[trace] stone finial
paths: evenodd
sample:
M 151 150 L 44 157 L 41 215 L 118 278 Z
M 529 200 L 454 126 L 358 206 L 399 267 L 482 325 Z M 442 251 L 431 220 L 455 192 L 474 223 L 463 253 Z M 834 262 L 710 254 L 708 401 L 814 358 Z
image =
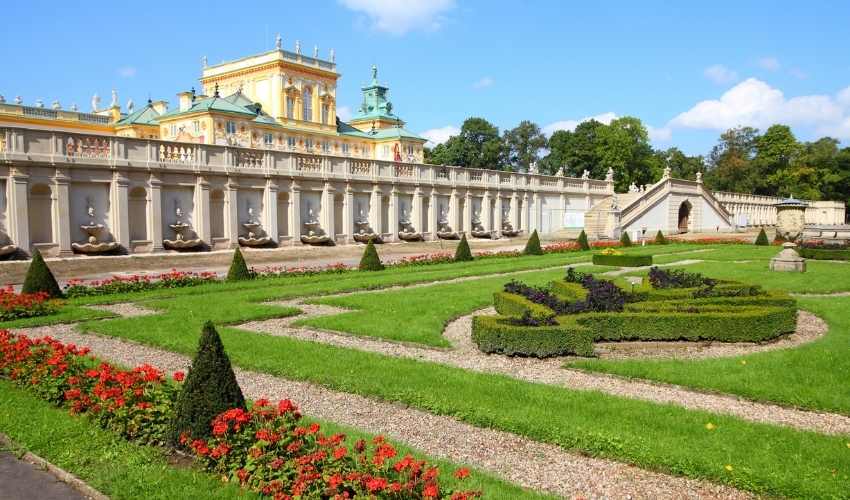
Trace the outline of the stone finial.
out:
M 614 178 L 614 173 L 613 168 L 609 167 L 606 174 L 605 181 L 608 182 L 613 182 Z
M 300 40 L 296 40 L 295 43 L 295 53 L 299 55 L 301 54 L 301 45 Z
M 44 108 L 44 103 L 42 99 L 37 99 L 35 105 L 38 108 Z
M 314 45 L 313 57 L 314 59 L 318 59 L 319 55 L 319 49 L 318 45 Z
M 668 166 L 666 166 L 663 171 L 663 179 L 669 179 L 671 176 L 671 168 Z
M 15 98 L 15 104 L 20 105 L 24 102 L 23 101 L 22 96 L 18 95 Z
M 332 47 L 329 52 L 329 58 L 330 62 L 334 63 L 335 61 L 335 51 Z
M 282 38 L 279 32 L 276 36 L 275 41 L 275 47 L 277 50 L 281 50 L 282 48 Z
M 70 110 L 74 112 L 77 112 L 79 110 L 78 106 L 74 103 L 70 106 Z
M 703 180 L 703 176 L 702 172 L 697 172 L 696 175 L 696 182 L 700 184 L 702 184 Z
M 54 110 L 59 110 L 61 109 L 61 105 L 59 101 L 58 100 L 54 100 L 52 103 L 51 108 Z
M 131 99 L 129 99 L 126 106 L 128 114 L 133 113 L 134 109 L 134 101 Z
M 111 94 L 111 100 L 110 107 L 119 107 L 118 94 L 116 89 L 112 89 Z
M 202 68 L 207 68 L 208 66 L 208 62 L 207 55 L 206 57 L 205 55 L 201 57 L 201 64 Z
M 91 109 L 93 113 L 98 111 L 98 108 L 100 104 L 101 99 L 97 93 L 96 93 L 92 96 L 91 101 Z

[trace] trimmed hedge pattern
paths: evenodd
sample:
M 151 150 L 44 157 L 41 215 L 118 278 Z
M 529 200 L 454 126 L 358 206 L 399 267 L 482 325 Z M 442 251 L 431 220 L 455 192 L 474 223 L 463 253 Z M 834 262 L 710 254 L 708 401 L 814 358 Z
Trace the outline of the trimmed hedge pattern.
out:
M 803 247 L 797 249 L 800 256 L 807 259 L 818 260 L 841 260 L 843 261 L 850 260 L 850 250 L 841 249 L 841 250 L 820 249 L 808 248 Z
M 700 296 L 704 288 L 653 289 L 645 284 L 633 293 L 627 293 L 628 300 L 622 312 L 595 312 L 555 316 L 555 325 L 530 326 L 521 319 L 550 320 L 554 313 L 550 308 L 512 293 L 498 292 L 494 294 L 494 304 L 499 316 L 477 316 L 473 318 L 472 338 L 482 352 L 510 355 L 541 357 L 569 355 L 593 356 L 593 341 L 617 341 L 640 340 L 648 341 L 707 340 L 727 342 L 764 342 L 796 329 L 797 304 L 794 298 L 783 292 L 763 292 L 759 286 L 727 281 L 717 283 L 708 296 Z M 565 301 L 579 301 L 588 293 L 580 284 L 560 280 L 550 283 L 550 291 Z
M 616 255 L 594 254 L 592 257 L 592 261 L 594 265 L 599 265 L 621 267 L 642 267 L 652 265 L 652 255 Z

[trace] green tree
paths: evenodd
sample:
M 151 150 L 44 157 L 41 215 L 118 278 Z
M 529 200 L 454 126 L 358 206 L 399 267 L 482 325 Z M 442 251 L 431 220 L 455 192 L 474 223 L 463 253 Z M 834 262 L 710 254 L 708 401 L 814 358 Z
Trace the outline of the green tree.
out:
M 755 245 L 760 246 L 766 246 L 770 244 L 764 228 L 762 228 L 759 233 L 754 243 Z
M 671 169 L 671 177 L 680 179 L 695 180 L 697 172 L 705 173 L 706 168 L 703 156 L 688 156 L 676 147 L 672 147 L 665 150 L 659 150 L 654 152 L 654 154 L 660 164 Z
M 22 288 L 22 293 L 33 293 L 44 292 L 51 298 L 61 298 L 63 294 L 53 274 L 47 265 L 38 249 L 33 250 L 32 259 L 28 268 Z
M 718 144 L 713 147 L 709 156 L 706 183 L 709 188 L 719 191 L 733 191 L 754 193 L 758 182 L 757 175 L 751 167 L 751 163 L 755 153 L 755 147 L 758 136 L 758 130 L 751 127 L 738 127 L 726 131 L 720 136 Z
M 503 140 L 508 162 L 515 171 L 528 171 L 532 163 L 538 161 L 540 150 L 546 147 L 547 141 L 539 126 L 532 122 L 527 120 L 522 120 L 518 126 L 505 132 L 503 136 Z
M 380 259 L 373 241 L 374 240 L 370 239 L 361 258 L 358 269 L 362 271 L 377 271 L 384 270 L 385 268 Z
M 450 137 L 446 142 L 426 151 L 426 163 L 459 166 L 480 169 L 503 169 L 503 144 L 497 127 L 483 118 L 472 117 L 465 120 L 459 134 Z
M 663 166 L 657 159 L 653 157 L 647 130 L 639 119 L 627 116 L 613 120 L 608 126 L 599 129 L 599 139 L 597 143 L 597 152 L 602 170 L 607 171 L 609 167 L 615 172 L 615 190 L 624 191 L 633 183 L 637 185 L 650 184 L 660 177 Z
M 461 239 L 456 249 L 454 260 L 456 262 L 471 261 L 473 260 L 473 256 L 465 234 L 463 234 Z
M 229 409 L 238 408 L 245 409 L 245 401 L 218 333 L 212 323 L 208 321 L 203 328 L 197 352 L 189 370 L 184 384 L 177 398 L 174 415 L 170 424 L 169 441 L 174 446 L 178 445 L 181 434 L 186 433 L 192 439 L 207 438 L 211 433 L 211 423 L 215 416 Z
M 663 234 L 661 230 L 658 230 L 658 231 L 655 237 L 655 243 L 658 244 L 664 245 L 668 244 L 668 240 L 666 238 Z
M 234 253 L 230 267 L 227 276 L 227 281 L 234 281 L 249 280 L 254 278 L 254 274 L 248 268 L 240 248 L 237 247 Z
M 755 139 L 755 155 L 752 162 L 754 173 L 755 194 L 773 196 L 780 195 L 779 188 L 781 184 L 786 184 L 788 178 L 800 180 L 807 175 L 814 174 L 812 170 L 797 161 L 802 148 L 787 125 L 771 125 L 764 134 Z M 801 173 L 800 169 L 810 171 Z M 818 191 L 815 187 L 812 191 Z
M 630 237 L 627 231 L 623 231 L 620 240 L 621 245 L 624 247 L 630 247 L 632 246 L 632 242 Z
M 583 228 L 580 234 L 579 233 L 578 239 L 577 241 L 581 250 L 588 250 L 591 248 L 589 243 L 588 238 L 584 229 Z

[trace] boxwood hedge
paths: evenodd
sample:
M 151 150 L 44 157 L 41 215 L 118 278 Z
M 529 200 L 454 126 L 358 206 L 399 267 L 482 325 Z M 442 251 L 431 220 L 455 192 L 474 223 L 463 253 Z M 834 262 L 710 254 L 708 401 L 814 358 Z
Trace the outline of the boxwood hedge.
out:
M 621 267 L 640 267 L 652 265 L 652 255 L 632 255 L 600 254 L 594 254 L 592 257 L 592 261 L 594 265 L 612 266 Z
M 850 250 L 846 249 L 838 249 L 834 250 L 830 249 L 823 249 L 807 248 L 803 247 L 798 249 L 800 256 L 807 259 L 820 260 L 841 260 L 843 261 L 850 260 Z
M 783 292 L 764 292 L 757 286 L 733 282 L 721 282 L 716 285 L 713 295 L 693 296 L 700 288 L 658 289 L 643 286 L 630 297 L 622 312 L 585 313 L 556 316 L 554 325 L 529 326 L 520 319 L 524 317 L 539 320 L 553 318 L 554 311 L 516 294 L 501 292 L 494 293 L 494 303 L 499 316 L 478 316 L 474 318 L 472 338 L 481 350 L 488 353 L 541 357 L 568 355 L 592 356 L 594 341 L 624 341 L 628 340 L 667 341 L 686 340 L 690 341 L 763 342 L 794 331 L 796 324 L 797 300 Z M 552 292 L 567 301 L 582 300 L 587 293 L 580 284 L 560 280 L 549 284 Z

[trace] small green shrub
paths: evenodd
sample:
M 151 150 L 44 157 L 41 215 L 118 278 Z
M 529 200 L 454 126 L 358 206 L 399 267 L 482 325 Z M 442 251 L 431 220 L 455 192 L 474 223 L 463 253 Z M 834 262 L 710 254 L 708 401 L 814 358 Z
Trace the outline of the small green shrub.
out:
M 540 241 L 537 230 L 534 230 L 528 240 L 523 252 L 524 255 L 543 255 L 543 250 L 541 246 Z
M 754 243 L 755 245 L 762 246 L 767 246 L 770 244 L 766 233 L 764 229 L 765 228 L 762 228 L 759 233 Z
M 32 257 L 32 260 L 28 268 L 22 289 L 22 293 L 29 294 L 41 292 L 45 293 L 51 298 L 62 298 L 63 294 L 54 276 L 44 260 L 38 249 L 34 249 Z
M 661 231 L 660 229 L 656 234 L 655 239 L 655 243 L 661 245 L 665 245 L 669 243 L 668 241 Z
M 245 408 L 244 396 L 238 384 L 229 359 L 225 351 L 219 335 L 211 321 L 207 322 L 203 328 L 197 352 L 189 370 L 176 404 L 174 416 L 169 429 L 169 442 L 175 446 L 179 444 L 180 436 L 185 433 L 192 439 L 205 438 L 211 434 L 211 423 L 214 417 L 228 409 L 237 408 Z
M 622 267 L 642 267 L 652 265 L 652 255 L 617 255 L 595 254 L 592 257 L 592 261 L 594 265 L 598 265 Z
M 593 356 L 593 333 L 588 329 L 574 325 L 568 329 L 560 325 L 550 326 L 530 326 L 518 325 L 510 318 L 495 316 L 474 316 L 472 328 L 472 339 L 481 351 L 487 353 L 495 353 L 513 356 L 546 357 L 568 355 Z
M 249 280 L 254 278 L 254 274 L 248 268 L 240 248 L 237 247 L 234 253 L 231 264 L 226 277 L 227 281 L 236 281 Z
M 473 257 L 466 237 L 466 234 L 464 233 L 456 249 L 454 260 L 455 262 L 472 261 Z
M 375 247 L 373 240 L 370 239 L 361 258 L 358 269 L 361 271 L 380 271 L 385 269 L 385 267 L 382 263 Z
M 586 233 L 583 229 L 578 237 L 577 241 L 581 250 L 590 250 L 590 245 Z
M 621 246 L 626 247 L 630 247 L 632 246 L 632 242 L 627 231 L 623 231 L 623 232 L 620 239 Z

